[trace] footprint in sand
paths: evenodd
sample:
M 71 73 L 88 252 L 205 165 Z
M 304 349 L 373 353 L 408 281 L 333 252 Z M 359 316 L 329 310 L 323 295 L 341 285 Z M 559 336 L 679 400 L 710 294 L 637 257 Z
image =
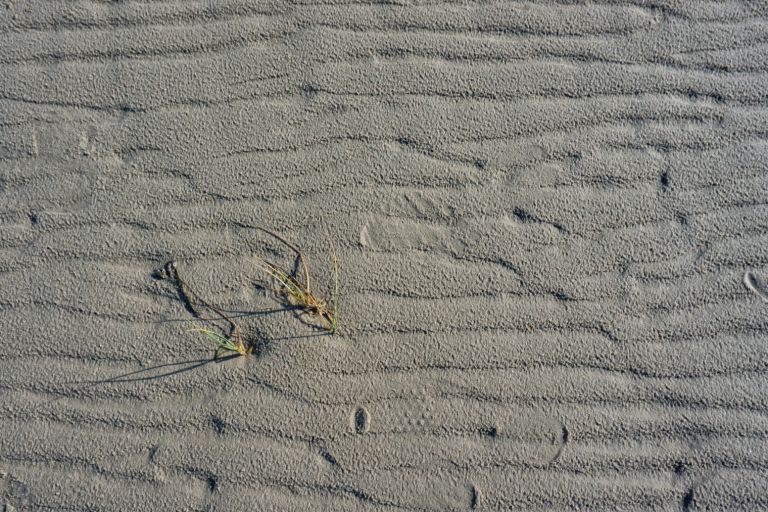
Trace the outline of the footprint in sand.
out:
M 355 445 L 355 453 L 372 448 L 378 443 L 393 445 L 385 458 L 390 460 L 392 467 L 417 459 L 449 467 L 470 466 L 480 462 L 507 465 L 542 466 L 550 463 L 558 456 L 567 437 L 565 428 L 560 421 L 532 409 L 499 404 L 484 404 L 468 399 L 431 397 L 411 401 L 399 399 L 374 402 L 352 409 L 349 416 L 350 433 L 356 435 L 347 437 L 351 445 Z M 347 460 L 359 463 L 363 458 L 355 456 Z M 346 458 L 341 454 L 336 459 L 341 461 Z M 384 463 L 381 457 L 375 463 Z
M 444 510 L 466 510 L 475 508 L 481 500 L 481 490 L 471 481 L 450 481 L 441 476 L 459 468 L 468 471 L 490 467 L 529 468 L 546 466 L 558 458 L 567 441 L 567 431 L 561 422 L 535 410 L 500 404 L 484 404 L 473 400 L 458 398 L 427 397 L 413 400 L 385 400 L 368 403 L 350 410 L 348 435 L 329 443 L 327 449 L 342 471 L 355 476 L 355 485 L 380 501 L 406 507 L 431 508 L 438 502 Z M 400 490 L 398 496 L 390 495 L 392 487 Z
M 768 292 L 766 292 L 766 285 L 765 281 L 758 278 L 753 273 L 748 271 L 744 274 L 743 281 L 746 287 L 751 291 L 757 295 L 763 302 L 768 303 Z

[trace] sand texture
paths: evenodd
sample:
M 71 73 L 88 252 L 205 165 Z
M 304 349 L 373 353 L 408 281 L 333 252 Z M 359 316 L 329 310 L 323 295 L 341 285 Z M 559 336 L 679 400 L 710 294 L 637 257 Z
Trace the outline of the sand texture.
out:
M 0 510 L 152 511 L 309 510 L 768 510 L 768 9 L 763 2 L 672 0 L 519 3 L 513 2 L 306 3 L 281 1 L 7 1 L 0 12 Z M 304 274 L 294 254 L 259 228 L 276 232 L 304 251 L 314 292 L 330 301 L 334 285 L 332 239 L 338 257 L 340 330 L 335 336 L 281 300 L 273 280 L 254 266 L 257 255 Z M 203 298 L 232 317 L 255 344 L 253 356 L 212 358 L 216 343 L 191 329 L 194 305 L 174 283 L 153 273 L 171 259 Z

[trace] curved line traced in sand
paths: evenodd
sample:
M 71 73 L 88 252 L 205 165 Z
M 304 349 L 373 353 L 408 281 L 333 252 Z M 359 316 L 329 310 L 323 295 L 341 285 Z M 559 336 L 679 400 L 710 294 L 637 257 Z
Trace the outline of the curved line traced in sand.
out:
M 758 289 L 756 281 L 754 275 L 748 271 L 744 273 L 743 282 L 747 288 L 756 294 L 764 303 L 768 303 L 768 295 L 759 289 Z

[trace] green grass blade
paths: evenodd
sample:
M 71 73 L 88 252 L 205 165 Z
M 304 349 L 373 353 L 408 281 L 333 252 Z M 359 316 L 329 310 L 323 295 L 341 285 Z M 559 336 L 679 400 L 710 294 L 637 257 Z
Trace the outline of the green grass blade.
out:
M 210 338 L 218 343 L 221 347 L 231 351 L 237 352 L 237 347 L 227 338 L 215 332 L 197 327 L 194 323 L 191 325 L 195 325 L 195 329 L 191 329 L 191 331 L 199 331 L 204 333 Z
M 259 267 L 263 271 L 267 273 L 278 281 L 292 295 L 299 301 L 303 303 L 307 302 L 306 296 L 299 285 L 297 284 L 290 278 L 284 275 L 280 272 L 276 270 L 273 272 L 263 267 Z

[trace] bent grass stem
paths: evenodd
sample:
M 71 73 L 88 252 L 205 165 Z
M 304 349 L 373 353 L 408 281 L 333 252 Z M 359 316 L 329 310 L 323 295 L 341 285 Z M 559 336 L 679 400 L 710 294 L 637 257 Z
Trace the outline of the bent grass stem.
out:
M 180 285 L 184 289 L 188 290 L 195 298 L 208 308 L 215 312 L 230 324 L 236 335 L 237 345 L 233 344 L 230 338 L 226 338 L 220 334 L 207 330 L 195 326 L 197 331 L 203 332 L 215 341 L 225 349 L 234 351 L 241 355 L 246 355 L 251 353 L 252 347 L 247 349 L 243 343 L 239 326 L 225 314 L 217 308 L 206 301 L 184 280 L 179 275 L 176 261 L 171 261 L 165 265 L 160 275 L 170 276 L 174 278 Z
M 303 254 L 292 244 L 273 232 L 259 227 L 259 229 L 272 236 L 293 250 L 300 257 L 305 274 L 305 284 L 302 284 L 299 280 L 280 270 L 277 266 L 270 263 L 259 256 L 254 256 L 264 265 L 254 264 L 257 268 L 271 276 L 281 285 L 283 293 L 288 296 L 311 317 L 320 317 L 326 329 L 333 333 L 337 332 L 338 322 L 337 306 L 338 288 L 338 269 L 337 258 L 334 246 L 329 234 L 327 236 L 333 252 L 334 262 L 334 284 L 333 313 L 323 299 L 315 297 L 311 292 L 309 272 Z

